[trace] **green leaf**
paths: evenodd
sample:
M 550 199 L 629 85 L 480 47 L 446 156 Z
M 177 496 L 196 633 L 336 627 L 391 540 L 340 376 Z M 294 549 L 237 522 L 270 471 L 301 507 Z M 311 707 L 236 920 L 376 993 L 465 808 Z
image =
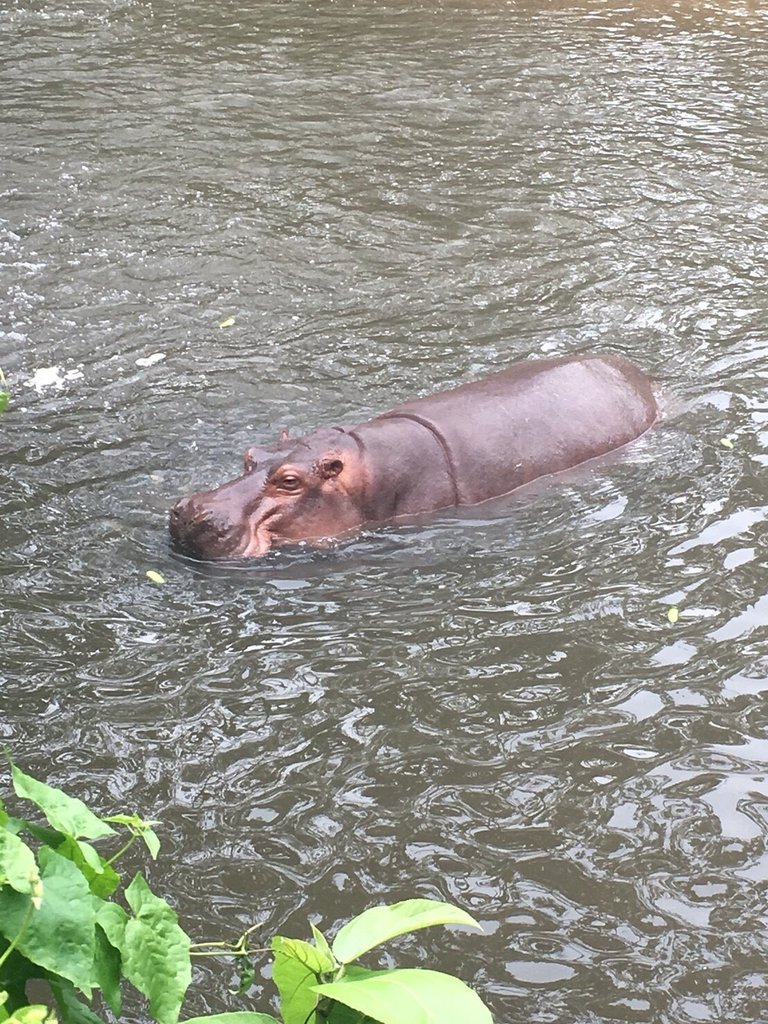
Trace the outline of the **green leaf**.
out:
M 149 820 L 145 820 L 135 814 L 121 814 L 106 816 L 103 820 L 112 823 L 120 824 L 124 825 L 134 832 L 138 833 L 160 823 L 159 821 Z
M 84 1003 L 78 998 L 72 985 L 62 979 L 49 978 L 49 983 L 57 1003 L 61 1024 L 103 1024 L 102 1020 Z
M 342 980 L 314 987 L 318 994 L 338 1001 L 384 1024 L 444 1024 L 455 1021 L 464 1024 L 492 1024 L 491 1014 L 474 991 L 457 978 L 436 971 L 413 969 L 382 971 L 368 971 L 359 968 L 351 970 Z
M 36 1004 L 23 1007 L 15 1011 L 7 1020 L 6 1024 L 46 1024 L 47 1021 L 51 1024 L 56 1024 L 56 1017 L 47 1006 Z M 0 413 L 3 407 L 0 404 Z
M 276 936 L 272 941 L 272 948 L 275 953 L 273 968 L 273 979 L 279 991 L 281 1003 L 281 1014 L 285 1024 L 305 1024 L 311 1016 L 317 1004 L 317 998 L 312 987 L 322 980 L 322 975 L 334 969 L 334 961 L 315 947 L 306 942 Z
M 0 833 L 0 886 L 8 884 L 18 893 L 31 895 L 39 884 L 40 878 L 33 851 L 16 835 L 3 829 Z
M 277 936 L 272 940 L 272 949 L 297 960 L 317 975 L 335 971 L 337 966 L 331 954 L 305 941 Z
M 82 840 L 75 840 L 78 848 L 82 856 L 84 863 L 88 865 L 94 873 L 99 874 L 103 873 L 105 862 L 92 845 Z
M 121 972 L 121 958 L 119 950 L 110 943 L 102 927 L 97 925 L 95 932 L 94 983 L 101 989 L 105 1001 L 116 1017 L 120 1017 L 121 1007 L 121 992 L 120 988 Z
M 121 953 L 125 943 L 125 930 L 130 920 L 129 916 L 123 908 L 115 903 L 103 902 L 97 907 L 96 914 L 97 924 L 104 932 L 110 944 Z
M 336 964 L 330 947 L 323 933 L 310 921 L 310 926 L 315 943 L 318 950 L 335 968 Z
M 147 821 L 136 815 L 117 814 L 104 818 L 105 821 L 124 825 L 130 830 L 132 834 L 140 837 L 147 847 L 152 859 L 156 859 L 160 846 L 160 842 L 152 827 L 161 823 L 157 821 Z
M 79 869 L 86 879 L 93 894 L 103 899 L 112 894 L 118 888 L 120 877 L 106 860 L 104 860 L 90 844 L 77 840 L 70 836 L 66 836 L 55 848 L 56 852 L 71 861 Z
M 232 994 L 240 996 L 248 992 L 255 982 L 256 978 L 256 972 L 254 963 L 244 957 L 238 957 L 237 965 L 238 973 L 238 982 L 236 990 L 230 990 Z
M 371 908 L 353 919 L 340 929 L 332 945 L 332 953 L 340 963 L 349 963 L 374 947 L 396 936 L 433 925 L 458 924 L 480 929 L 480 925 L 467 913 L 459 908 L 446 903 L 425 899 L 411 899 L 394 904 Z
M 236 1011 L 197 1017 L 187 1019 L 181 1024 L 281 1024 L 278 1020 L 269 1014 L 246 1011 Z
M 42 891 L 39 909 L 34 909 L 35 896 L 23 895 L 7 887 L 0 890 L 0 932 L 10 940 L 20 934 L 16 949 L 32 962 L 67 979 L 90 997 L 93 984 L 94 937 L 95 917 L 92 897 L 85 879 L 75 865 L 49 848 L 42 848 L 38 853 Z
M 122 958 L 122 969 L 126 978 L 149 999 L 151 1016 L 161 1024 L 176 1024 L 180 1007 L 191 979 L 189 938 L 179 926 L 177 915 L 166 902 L 152 893 L 142 875 L 138 873 L 126 890 L 126 898 L 135 915 L 131 918 L 116 904 L 103 904 L 98 913 L 98 922 L 104 930 L 111 944 L 120 951 Z
M 149 580 L 159 585 L 166 583 L 164 576 L 156 570 L 147 570 L 146 575 Z
M 325 1017 L 320 1016 L 322 1024 L 381 1024 L 372 1018 L 337 1001 L 331 1000 L 326 1000 L 325 1003 L 321 1003 L 321 1013 L 326 1013 Z
M 0 390 L 0 414 L 5 411 L 9 402 L 9 392 Z
M 147 848 L 152 859 L 155 860 L 160 849 L 160 842 L 155 832 L 150 827 L 141 831 L 141 837 Z
M 27 832 L 42 844 L 55 848 L 64 841 L 65 836 L 62 832 L 27 821 L 18 819 L 10 819 L 9 825 L 9 829 L 17 834 L 23 831 Z
M 19 797 L 30 800 L 38 806 L 54 829 L 77 838 L 93 839 L 110 834 L 114 834 L 114 830 L 106 823 L 98 817 L 79 799 L 70 797 L 60 790 L 39 781 L 24 773 L 14 765 L 11 765 L 14 789 Z
M 0 936 L 0 954 L 5 958 L 0 969 L 0 993 L 6 997 L 6 1001 L 0 1008 L 0 1022 L 4 1011 L 8 1015 L 16 1010 L 29 1004 L 26 992 L 26 985 L 32 979 L 44 978 L 46 974 L 45 970 L 32 962 L 15 950 L 8 954 L 8 943 Z

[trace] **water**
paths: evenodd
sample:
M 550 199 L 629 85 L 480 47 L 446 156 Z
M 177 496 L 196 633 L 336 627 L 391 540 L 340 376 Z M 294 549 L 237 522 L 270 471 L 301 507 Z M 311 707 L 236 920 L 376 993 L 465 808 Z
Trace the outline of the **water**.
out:
M 309 3 L 17 2 L 7 6 L 2 64 L 0 251 L 4 267 L 0 363 L 13 383 L 14 404 L 0 421 L 1 738 L 22 765 L 109 811 L 129 808 L 162 820 L 163 855 L 147 872 L 196 938 L 235 937 L 258 917 L 265 930 L 306 936 L 308 914 L 327 931 L 372 903 L 420 895 L 452 899 L 476 914 L 486 934 L 424 932 L 397 947 L 396 961 L 453 970 L 477 987 L 500 1023 L 764 1021 L 768 990 L 765 929 L 768 610 L 765 567 L 767 400 L 766 176 L 768 15 L 753 3 Z M 193 568 L 168 552 L 165 513 L 177 496 L 235 475 L 247 444 L 365 416 L 526 357 L 598 348 L 625 354 L 657 376 L 665 393 L 666 423 L 621 456 L 470 514 L 444 515 L 419 526 L 370 532 L 336 549 L 284 553 L 245 571 Z M 236 1007 L 229 967 L 200 971 L 188 1013 Z M 262 976 L 248 1004 L 267 1010 L 269 985 Z

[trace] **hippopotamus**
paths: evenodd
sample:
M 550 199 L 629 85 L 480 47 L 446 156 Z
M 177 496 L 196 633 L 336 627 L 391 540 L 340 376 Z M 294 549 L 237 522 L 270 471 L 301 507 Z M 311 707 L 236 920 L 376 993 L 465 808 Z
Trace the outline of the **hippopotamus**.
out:
M 626 359 L 610 354 L 584 354 L 573 356 L 525 360 L 477 381 L 399 405 L 363 423 L 350 427 L 334 426 L 291 439 L 284 431 L 277 443 L 246 450 L 242 474 L 220 486 L 179 500 L 170 511 L 170 530 L 174 548 L 197 559 L 248 559 L 265 554 L 274 547 L 302 542 L 318 543 L 351 534 L 364 526 L 377 526 L 456 506 L 472 506 L 509 493 L 538 478 L 558 473 L 625 445 L 648 430 L 660 415 L 651 379 Z

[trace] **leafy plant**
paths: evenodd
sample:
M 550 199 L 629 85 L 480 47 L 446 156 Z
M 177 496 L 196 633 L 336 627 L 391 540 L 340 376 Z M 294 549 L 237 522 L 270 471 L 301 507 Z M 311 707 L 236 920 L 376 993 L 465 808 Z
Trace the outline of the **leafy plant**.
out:
M 465 911 L 445 903 L 426 899 L 411 899 L 399 903 L 371 908 L 345 924 L 330 945 L 322 933 L 311 924 L 314 943 L 278 936 L 271 941 L 274 954 L 273 979 L 279 991 L 283 1024 L 442 1024 L 458 1020 L 465 1024 L 492 1024 L 491 1015 L 475 992 L 458 979 L 440 972 L 422 969 L 398 969 L 370 970 L 354 964 L 358 958 L 389 939 L 432 925 L 460 924 L 480 929 L 478 923 Z M 259 1015 L 251 1024 L 279 1024 L 275 1019 Z M 184 1024 L 204 1024 L 202 1018 Z M 249 1024 L 245 1021 L 229 1021 L 229 1024 Z
M 14 1024 L 41 1024 L 49 1018 L 47 1008 L 28 1006 L 26 983 L 36 978 L 49 983 L 62 1024 L 93 1024 L 100 1020 L 80 996 L 90 1001 L 96 989 L 116 1016 L 121 1012 L 121 978 L 125 978 L 149 1000 L 151 1014 L 159 1024 L 175 1024 L 191 976 L 189 942 L 169 904 L 153 894 L 139 872 L 122 892 L 130 912 L 112 898 L 122 882 L 114 863 L 140 838 L 154 859 L 160 846 L 151 823 L 132 815 L 96 816 L 80 801 L 10 766 L 15 795 L 36 805 L 48 822 L 46 826 L 10 816 L 0 801 L 0 989 L 4 994 L 0 1008 L 0 1022 L 11 1018 Z M 105 859 L 90 842 L 117 835 L 120 829 L 127 838 L 111 858 Z
M 160 1024 L 176 1024 L 191 977 L 191 956 L 233 955 L 242 958 L 252 978 L 250 959 L 257 951 L 274 953 L 273 978 L 278 990 L 283 1024 L 435 1024 L 461 1020 L 462 1024 L 491 1024 L 491 1015 L 474 991 L 452 976 L 424 969 L 370 970 L 354 962 L 388 939 L 438 923 L 480 927 L 465 911 L 438 901 L 415 899 L 367 910 L 342 927 L 331 944 L 312 924 L 313 942 L 275 936 L 268 951 L 248 948 L 250 929 L 233 945 L 214 943 L 191 944 L 171 907 L 152 892 L 140 872 L 123 888 L 114 864 L 136 840 L 142 840 L 154 859 L 160 849 L 153 825 L 134 815 L 96 816 L 81 802 L 11 766 L 15 795 L 32 803 L 45 815 L 47 826 L 10 816 L 0 801 L 0 1024 L 102 1024 L 90 1003 L 96 991 L 116 1017 L 121 1013 L 121 984 L 125 980 L 147 998 L 151 1017 Z M 264 1013 L 241 1011 L 188 1019 L 184 1024 L 280 1024 L 275 1017 Z M 49 983 L 57 1015 L 46 1005 L 28 1003 L 26 983 L 36 978 Z M 121 829 L 128 836 L 115 854 L 106 860 L 92 843 L 117 835 Z
M 1 368 L 0 371 L 0 413 L 2 413 L 7 407 L 10 397 L 9 391 L 8 391 L 6 379 Z

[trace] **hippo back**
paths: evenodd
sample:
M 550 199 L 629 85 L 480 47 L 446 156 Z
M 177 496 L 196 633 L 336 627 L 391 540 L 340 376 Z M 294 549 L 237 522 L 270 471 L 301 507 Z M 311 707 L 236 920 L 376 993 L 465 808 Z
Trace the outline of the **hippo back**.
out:
M 398 406 L 375 420 L 407 419 L 423 425 L 442 447 L 454 478 L 457 504 L 475 504 L 511 491 L 540 476 L 555 473 L 615 449 L 637 437 L 653 424 L 659 414 L 649 378 L 621 357 L 599 355 L 553 359 L 530 360 L 476 382 Z

